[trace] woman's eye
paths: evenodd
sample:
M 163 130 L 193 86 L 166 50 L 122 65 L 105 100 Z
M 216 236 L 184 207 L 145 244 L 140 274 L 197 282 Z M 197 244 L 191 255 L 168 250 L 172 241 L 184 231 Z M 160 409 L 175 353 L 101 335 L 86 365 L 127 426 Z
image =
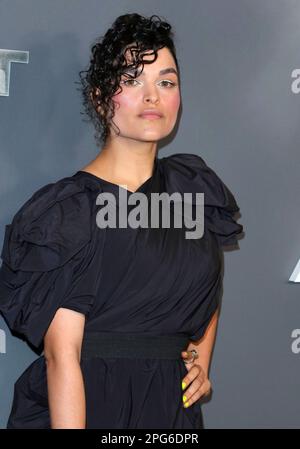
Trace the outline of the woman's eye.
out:
M 135 79 L 124 79 L 126 80 L 122 80 L 121 83 L 126 85 L 133 86 L 134 84 L 132 83 L 137 82 L 139 82 Z M 163 80 L 159 83 L 161 84 L 164 83 L 164 86 L 168 87 L 172 87 L 176 86 L 176 83 L 172 82 L 168 80 Z
M 162 80 L 161 83 L 167 83 L 167 85 L 169 85 L 171 87 L 175 86 L 176 84 L 173 82 L 166 80 Z
M 134 79 L 127 79 L 120 82 L 123 84 L 127 85 L 129 84 L 128 83 L 137 81 Z M 128 85 L 133 85 L 134 84 L 130 84 Z

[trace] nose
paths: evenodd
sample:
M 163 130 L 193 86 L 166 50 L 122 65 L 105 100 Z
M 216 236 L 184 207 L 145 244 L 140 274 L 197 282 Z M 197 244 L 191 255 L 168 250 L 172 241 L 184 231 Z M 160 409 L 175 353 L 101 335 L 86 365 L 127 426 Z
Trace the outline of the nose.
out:
M 151 87 L 149 86 L 145 88 L 144 97 L 144 101 L 148 103 L 151 102 L 151 103 L 155 103 L 159 101 L 159 97 L 157 91 L 158 90 L 154 87 Z

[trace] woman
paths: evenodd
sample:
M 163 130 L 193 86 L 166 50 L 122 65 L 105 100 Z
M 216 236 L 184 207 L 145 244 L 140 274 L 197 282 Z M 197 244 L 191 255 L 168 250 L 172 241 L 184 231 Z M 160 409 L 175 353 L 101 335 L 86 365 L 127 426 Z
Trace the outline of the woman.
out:
M 10 328 L 44 353 L 29 366 L 16 382 L 12 408 L 6 428 L 187 428 L 198 429 L 203 427 L 200 399 L 210 393 L 209 364 L 216 330 L 221 282 L 221 246 L 234 243 L 243 228 L 232 216 L 239 209 L 231 192 L 199 155 L 183 153 L 157 158 L 157 143 L 174 129 L 180 105 L 180 75 L 170 25 L 153 15 L 149 19 L 136 14 L 127 14 L 117 18 L 102 40 L 94 44 L 89 68 L 81 79 L 86 110 L 104 144 L 97 157 L 74 174 L 42 187 L 21 207 L 5 230 L 0 281 L 0 310 Z M 115 199 L 109 211 L 121 212 L 121 195 L 126 198 L 129 214 L 134 210 L 130 200 L 138 194 L 148 201 L 146 209 L 150 216 L 154 215 L 150 206 L 154 194 L 189 193 L 204 193 L 204 232 L 201 238 L 186 238 L 187 226 L 181 211 L 182 227 L 175 226 L 173 219 L 174 205 L 169 206 L 170 225 L 164 227 L 159 217 L 159 226 L 102 226 L 103 216 L 98 215 L 107 205 L 98 196 L 112 194 Z M 193 211 L 197 203 L 193 196 Z

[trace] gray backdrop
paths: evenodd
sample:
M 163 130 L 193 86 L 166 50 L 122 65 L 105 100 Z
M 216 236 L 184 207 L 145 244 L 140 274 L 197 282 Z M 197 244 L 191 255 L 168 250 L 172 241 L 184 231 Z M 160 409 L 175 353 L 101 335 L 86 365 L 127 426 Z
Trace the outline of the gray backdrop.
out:
M 0 96 L 0 236 L 3 240 L 5 224 L 10 223 L 14 213 L 34 191 L 43 185 L 74 173 L 94 157 L 99 150 L 95 145 L 92 125 L 82 121 L 80 95 L 77 89 L 78 73 L 88 62 L 90 44 L 98 35 L 102 35 L 118 15 L 130 12 L 162 15 L 174 26 L 179 60 L 181 66 L 183 108 L 179 126 L 173 136 L 159 152 L 160 157 L 179 152 L 192 152 L 201 155 L 232 190 L 241 209 L 239 222 L 244 225 L 245 235 L 236 250 L 224 251 L 225 270 L 221 313 L 210 374 L 213 390 L 211 400 L 203 404 L 205 428 L 300 428 L 300 344 L 299 285 L 288 280 L 300 256 L 299 170 L 300 166 L 299 141 L 300 96 L 297 89 L 292 87 L 292 72 L 300 67 L 300 0 L 213 0 L 165 1 L 43 0 L 0 0 L 0 48 L 29 51 L 29 64 L 12 63 L 9 96 Z M 14 381 L 37 356 L 25 342 L 11 335 L 1 317 L 0 427 L 5 427 L 12 400 Z

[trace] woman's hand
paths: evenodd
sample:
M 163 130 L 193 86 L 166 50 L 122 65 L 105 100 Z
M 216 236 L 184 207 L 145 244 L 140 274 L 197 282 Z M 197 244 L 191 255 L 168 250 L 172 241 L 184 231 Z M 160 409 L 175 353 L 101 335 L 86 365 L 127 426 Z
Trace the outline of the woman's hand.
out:
M 202 367 L 195 359 L 192 363 L 185 364 L 188 372 L 182 380 L 182 390 L 186 390 L 184 392 L 183 398 L 184 408 L 189 406 L 198 400 L 203 396 L 207 396 L 211 389 L 211 383 Z M 182 351 L 181 354 L 184 360 L 188 360 L 192 359 L 192 354 L 188 351 Z

